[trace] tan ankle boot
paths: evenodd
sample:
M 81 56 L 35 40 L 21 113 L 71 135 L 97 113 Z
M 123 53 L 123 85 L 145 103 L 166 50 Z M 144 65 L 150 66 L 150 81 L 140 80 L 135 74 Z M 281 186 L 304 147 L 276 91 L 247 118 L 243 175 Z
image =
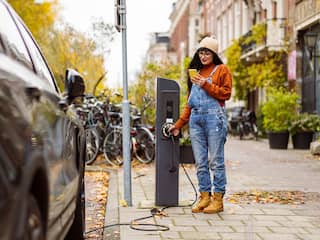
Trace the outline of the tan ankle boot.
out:
M 197 213 L 202 212 L 204 208 L 205 208 L 209 205 L 210 201 L 210 196 L 209 192 L 200 192 L 200 196 L 198 202 L 192 207 L 192 211 L 193 213 Z
M 213 196 L 212 195 L 210 203 L 207 207 L 203 209 L 203 213 L 207 213 L 209 214 L 221 212 L 224 210 L 223 207 L 223 194 L 221 193 L 215 192 Z

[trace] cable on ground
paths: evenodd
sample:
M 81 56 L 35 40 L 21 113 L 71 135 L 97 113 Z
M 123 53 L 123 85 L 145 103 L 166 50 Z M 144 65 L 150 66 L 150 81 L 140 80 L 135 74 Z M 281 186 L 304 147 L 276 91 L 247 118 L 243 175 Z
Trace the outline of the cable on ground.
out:
M 167 231 L 171 229 L 168 226 L 159 224 L 145 223 L 139 223 L 139 221 L 145 220 L 151 218 L 155 216 L 167 216 L 167 215 L 164 211 L 164 210 L 169 208 L 172 206 L 167 206 L 160 209 L 156 208 L 152 208 L 150 211 L 151 215 L 149 216 L 138 218 L 130 221 L 130 223 L 119 223 L 107 225 L 103 226 L 104 227 L 95 228 L 85 233 L 86 234 L 88 234 L 99 230 L 108 228 L 116 226 L 129 226 L 131 229 L 139 231 Z M 185 168 L 184 164 L 181 164 L 181 165 L 188 180 L 192 186 L 193 189 L 195 193 L 195 197 L 194 201 L 190 204 L 186 205 L 180 205 L 177 207 L 188 207 L 193 205 L 197 200 L 198 196 L 197 191 L 190 177 Z M 173 154 L 172 159 L 174 158 L 175 153 L 174 148 L 174 144 L 175 144 L 173 135 L 171 135 Z M 172 165 L 170 171 L 174 170 L 175 166 L 174 167 L 173 160 L 172 161 Z M 140 226 L 145 226 L 143 227 L 138 227 Z

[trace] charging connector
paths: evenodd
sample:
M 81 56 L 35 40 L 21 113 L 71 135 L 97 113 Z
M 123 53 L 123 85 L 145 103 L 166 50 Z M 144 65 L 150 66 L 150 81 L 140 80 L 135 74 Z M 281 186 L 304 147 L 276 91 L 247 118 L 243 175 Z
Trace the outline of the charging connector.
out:
M 173 136 L 169 129 L 173 126 L 174 126 L 174 124 L 169 122 L 167 122 L 163 124 L 161 129 L 162 135 L 166 138 L 170 139 Z

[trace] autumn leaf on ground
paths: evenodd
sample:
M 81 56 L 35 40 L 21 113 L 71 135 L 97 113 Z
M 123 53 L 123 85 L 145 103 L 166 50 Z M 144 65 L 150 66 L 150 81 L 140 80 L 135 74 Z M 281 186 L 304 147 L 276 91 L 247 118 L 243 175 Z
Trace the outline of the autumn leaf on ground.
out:
M 96 231 L 86 234 L 86 239 L 102 239 L 103 230 L 102 228 L 104 224 L 105 212 L 105 208 L 107 201 L 107 197 L 109 176 L 108 172 L 102 171 L 85 171 L 85 186 L 86 192 L 85 196 L 86 206 L 85 210 L 86 214 L 86 232 L 88 232 L 96 229 Z
M 124 199 L 120 199 L 119 204 L 120 202 L 120 206 L 125 207 L 129 206 L 128 205 L 127 203 Z
M 315 202 L 320 200 L 320 193 L 311 193 L 299 191 L 262 191 L 253 190 L 249 191 L 236 192 L 231 194 L 226 198 L 230 203 L 237 204 L 244 204 L 257 203 L 264 204 L 268 203 L 277 204 L 285 204 L 296 205 L 303 204 L 307 201 L 311 201 Z
M 230 214 L 235 214 L 235 209 L 233 208 L 229 208 L 228 210 L 227 208 L 227 213 Z

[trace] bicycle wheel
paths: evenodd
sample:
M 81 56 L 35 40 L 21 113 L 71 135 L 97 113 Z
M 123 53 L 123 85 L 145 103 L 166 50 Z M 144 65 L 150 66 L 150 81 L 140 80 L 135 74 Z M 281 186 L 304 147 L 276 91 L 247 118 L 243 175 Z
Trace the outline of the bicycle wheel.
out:
M 137 134 L 135 138 L 136 140 L 136 149 L 135 153 L 137 160 L 141 162 L 142 163 L 149 163 L 154 160 L 155 154 L 155 148 L 154 137 L 153 135 L 148 129 L 144 128 L 139 128 L 136 130 Z
M 99 151 L 99 147 L 100 143 L 99 136 L 97 130 L 94 128 L 89 128 L 85 130 L 86 150 L 86 164 L 92 164 L 95 160 Z
M 112 130 L 106 137 L 103 144 L 103 150 L 106 161 L 111 165 L 115 166 L 119 166 L 122 165 L 123 161 L 122 156 L 122 135 L 120 131 L 116 130 Z

